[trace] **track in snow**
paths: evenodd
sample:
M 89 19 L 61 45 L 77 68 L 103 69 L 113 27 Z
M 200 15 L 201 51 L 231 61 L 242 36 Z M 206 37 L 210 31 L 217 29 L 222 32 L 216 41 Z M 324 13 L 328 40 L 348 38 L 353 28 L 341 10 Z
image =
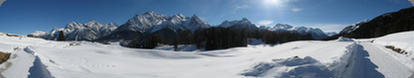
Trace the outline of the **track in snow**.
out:
M 348 61 L 348 64 L 346 65 L 344 70 L 343 73 L 338 73 L 338 78 L 384 78 L 384 75 L 378 71 L 376 69 L 379 67 L 375 64 L 369 59 L 370 55 L 364 48 L 364 47 L 358 44 L 359 43 L 355 43 L 347 47 L 348 50 L 351 54 L 350 58 L 346 61 Z
M 33 65 L 34 66 L 30 67 L 29 71 L 30 75 L 29 73 L 28 78 L 54 78 L 50 73 L 48 69 L 47 71 L 47 66 L 43 64 L 39 57 L 40 56 L 36 56 L 35 54 L 35 59 L 33 63 Z M 35 52 L 30 48 L 28 47 L 23 50 L 29 53 L 34 54 Z
M 366 42 L 362 42 L 360 43 L 363 47 L 368 53 L 370 55 L 369 58 L 373 63 L 379 67 L 378 71 L 384 74 L 385 78 L 414 78 L 413 75 L 413 70 L 412 70 L 397 60 L 387 53 L 385 52 L 391 52 L 393 51 L 389 50 L 382 46 Z M 413 77 L 410 77 L 411 76 Z

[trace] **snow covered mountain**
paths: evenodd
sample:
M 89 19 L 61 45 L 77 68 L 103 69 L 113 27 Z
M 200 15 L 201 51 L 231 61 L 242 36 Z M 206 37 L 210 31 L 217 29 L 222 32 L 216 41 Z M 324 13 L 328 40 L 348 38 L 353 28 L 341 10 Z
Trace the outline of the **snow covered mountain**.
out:
M 158 14 L 152 11 L 151 12 L 147 12 L 143 14 L 137 15 L 130 19 L 124 24 L 122 25 L 118 28 L 111 34 L 105 37 L 99 39 L 98 41 L 103 42 L 111 41 L 128 40 L 132 40 L 142 36 L 146 34 L 150 34 L 158 31 L 165 28 L 173 30 L 175 32 L 183 30 L 191 30 L 193 31 L 202 28 L 209 28 L 210 26 L 209 24 L 200 18 L 196 15 L 194 15 L 191 17 L 187 17 L 182 14 L 178 14 L 173 16 L 169 16 L 161 14 Z
M 336 32 L 326 32 L 325 34 L 328 36 L 333 36 L 339 34 Z
M 119 27 L 116 31 L 137 31 L 142 33 L 147 32 L 154 32 L 159 30 L 163 28 L 170 28 L 174 30 L 195 30 L 199 28 L 207 28 L 211 26 L 206 22 L 198 17 L 199 16 L 194 15 L 191 17 L 187 17 L 181 14 L 179 14 L 172 16 L 167 16 L 162 14 L 158 14 L 152 11 L 151 12 L 147 12 L 143 14 L 139 15 L 137 15 L 134 17 L 130 19 L 124 24 Z
M 318 28 L 314 28 L 304 27 L 303 26 L 299 27 L 294 27 L 290 25 L 286 24 L 276 24 L 275 26 L 271 27 L 261 26 L 260 29 L 264 30 L 262 29 L 273 31 L 282 31 L 297 32 L 301 34 L 310 34 L 312 35 L 314 39 L 322 39 L 328 37 L 322 30 Z
M 363 24 L 367 23 L 369 21 L 367 20 L 363 21 L 362 21 L 352 25 L 346 27 L 338 34 L 347 34 L 352 32 L 358 28 L 359 28 L 360 25 Z
M 172 15 L 174 16 L 168 16 L 163 14 L 159 14 L 152 11 L 141 14 L 137 15 L 131 18 L 124 24 L 118 27 L 114 23 L 106 24 L 101 24 L 95 21 L 91 21 L 85 24 L 81 24 L 76 22 L 69 23 L 65 28 L 56 28 L 51 31 L 43 37 L 50 40 L 56 40 L 58 35 L 60 31 L 63 31 L 68 41 L 69 40 L 77 40 L 96 41 L 100 42 L 132 40 L 139 38 L 144 37 L 155 32 L 161 33 L 165 31 L 159 31 L 162 30 L 171 30 L 174 32 L 185 30 L 190 30 L 194 31 L 198 29 L 207 28 L 212 27 L 206 22 L 196 15 L 190 16 L 192 17 L 187 17 L 182 14 Z M 265 29 L 273 31 L 288 31 L 297 32 L 303 34 L 310 34 L 316 39 L 322 39 L 328 36 L 321 30 L 317 28 L 298 27 L 294 27 L 287 24 L 278 24 L 272 27 L 263 27 L 259 28 L 254 24 L 247 19 L 248 18 L 244 18 L 240 20 L 227 21 L 227 20 L 223 22 L 216 27 L 220 27 L 240 30 L 247 29 L 247 31 L 258 31 L 261 29 Z
M 117 27 L 117 25 L 113 23 L 105 24 L 101 24 L 95 21 L 90 21 L 89 23 L 83 24 L 77 22 L 73 22 L 69 24 L 64 28 L 56 28 L 54 29 L 45 36 L 45 39 L 54 40 L 56 40 L 58 36 L 60 31 L 63 31 L 66 39 L 68 40 L 72 40 L 79 41 L 85 40 L 89 41 L 97 39 L 108 35 L 112 33 Z
M 140 15 L 136 15 L 136 16 L 130 19 L 124 24 L 119 27 L 116 31 L 135 31 L 144 32 L 150 30 L 152 27 L 160 25 L 168 19 L 169 17 L 165 15 L 160 15 L 154 12 L 147 12 L 145 13 Z
M 371 20 L 367 20 L 362 22 L 360 22 L 354 25 L 349 26 L 345 28 L 341 31 L 340 36 L 343 36 L 353 38 L 371 38 L 383 36 L 389 34 L 406 31 L 414 30 L 414 20 L 412 20 L 414 17 L 414 7 L 412 7 L 408 8 L 402 9 L 396 12 L 387 13 L 376 17 Z
M 35 31 L 32 33 L 27 35 L 30 37 L 43 38 L 47 35 L 48 35 L 48 33 L 43 31 Z
M 227 21 L 227 20 L 223 22 L 219 25 L 217 26 L 219 27 L 230 28 L 235 29 L 239 29 L 239 30 L 243 29 L 247 29 L 249 31 L 255 31 L 259 29 L 256 25 L 250 22 L 247 18 L 244 18 L 241 20 Z

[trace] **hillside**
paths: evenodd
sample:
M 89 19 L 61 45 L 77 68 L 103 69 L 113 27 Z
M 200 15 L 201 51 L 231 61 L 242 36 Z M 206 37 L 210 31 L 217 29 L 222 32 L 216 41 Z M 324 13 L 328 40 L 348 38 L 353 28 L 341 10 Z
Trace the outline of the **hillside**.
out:
M 371 20 L 358 23 L 354 25 L 349 26 L 342 30 L 340 34 L 335 37 L 342 36 L 353 38 L 371 38 L 383 36 L 389 34 L 398 32 L 414 30 L 414 7 L 410 7 L 410 8 L 403 9 L 397 12 L 393 12 L 381 15 Z

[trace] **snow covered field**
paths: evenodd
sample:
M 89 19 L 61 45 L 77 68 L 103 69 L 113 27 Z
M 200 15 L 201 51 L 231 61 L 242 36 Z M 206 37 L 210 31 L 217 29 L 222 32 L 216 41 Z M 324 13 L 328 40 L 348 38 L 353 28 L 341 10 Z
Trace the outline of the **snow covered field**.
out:
M 134 49 L 121 47 L 114 45 L 105 45 L 97 43 L 87 42 L 59 42 L 33 38 L 21 37 L 9 37 L 0 34 L 0 51 L 5 52 L 11 52 L 12 56 L 7 62 L 0 65 L 1 76 L 9 78 L 40 77 L 46 78 L 50 77 L 63 78 L 226 78 L 259 77 L 308 78 L 379 78 L 383 77 L 390 78 L 402 78 L 413 77 L 413 66 L 408 65 L 414 61 L 408 59 L 412 56 L 398 57 L 399 55 L 384 47 L 381 43 L 387 36 L 379 38 L 373 43 L 359 40 L 308 41 L 297 41 L 274 46 L 258 45 L 241 48 L 236 48 L 204 52 L 200 51 L 186 52 L 178 52 L 162 50 Z M 406 49 L 412 53 L 412 48 L 412 44 L 402 45 L 396 43 L 395 46 Z M 412 35 L 413 32 L 405 32 L 406 34 L 392 34 L 395 35 Z M 393 38 L 410 39 L 401 37 L 391 37 Z M 401 62 L 400 57 L 406 60 Z M 403 40 L 393 40 L 397 42 Z M 407 45 L 411 47 L 403 48 Z

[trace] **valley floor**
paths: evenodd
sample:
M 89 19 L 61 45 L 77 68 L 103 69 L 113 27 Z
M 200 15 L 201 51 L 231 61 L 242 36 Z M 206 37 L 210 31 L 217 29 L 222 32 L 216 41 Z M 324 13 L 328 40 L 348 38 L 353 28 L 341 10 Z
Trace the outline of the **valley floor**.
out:
M 413 78 L 414 59 L 411 50 L 407 50 L 410 54 L 402 55 L 394 52 L 390 49 L 385 48 L 383 44 L 375 42 L 373 43 L 368 40 L 342 41 L 341 40 L 333 41 L 299 41 L 282 44 L 274 46 L 260 45 L 222 50 L 202 52 L 198 51 L 188 52 L 179 52 L 160 50 L 132 49 L 122 47 L 115 45 L 105 45 L 97 43 L 87 42 L 58 42 L 32 38 L 20 37 L 8 37 L 0 34 L 0 51 L 12 53 L 11 58 L 6 62 L 0 65 L 0 76 L 8 78 L 37 78 L 35 77 L 49 78 L 53 77 L 58 78 L 231 78 L 254 77 L 305 78 L 394 78 Z

